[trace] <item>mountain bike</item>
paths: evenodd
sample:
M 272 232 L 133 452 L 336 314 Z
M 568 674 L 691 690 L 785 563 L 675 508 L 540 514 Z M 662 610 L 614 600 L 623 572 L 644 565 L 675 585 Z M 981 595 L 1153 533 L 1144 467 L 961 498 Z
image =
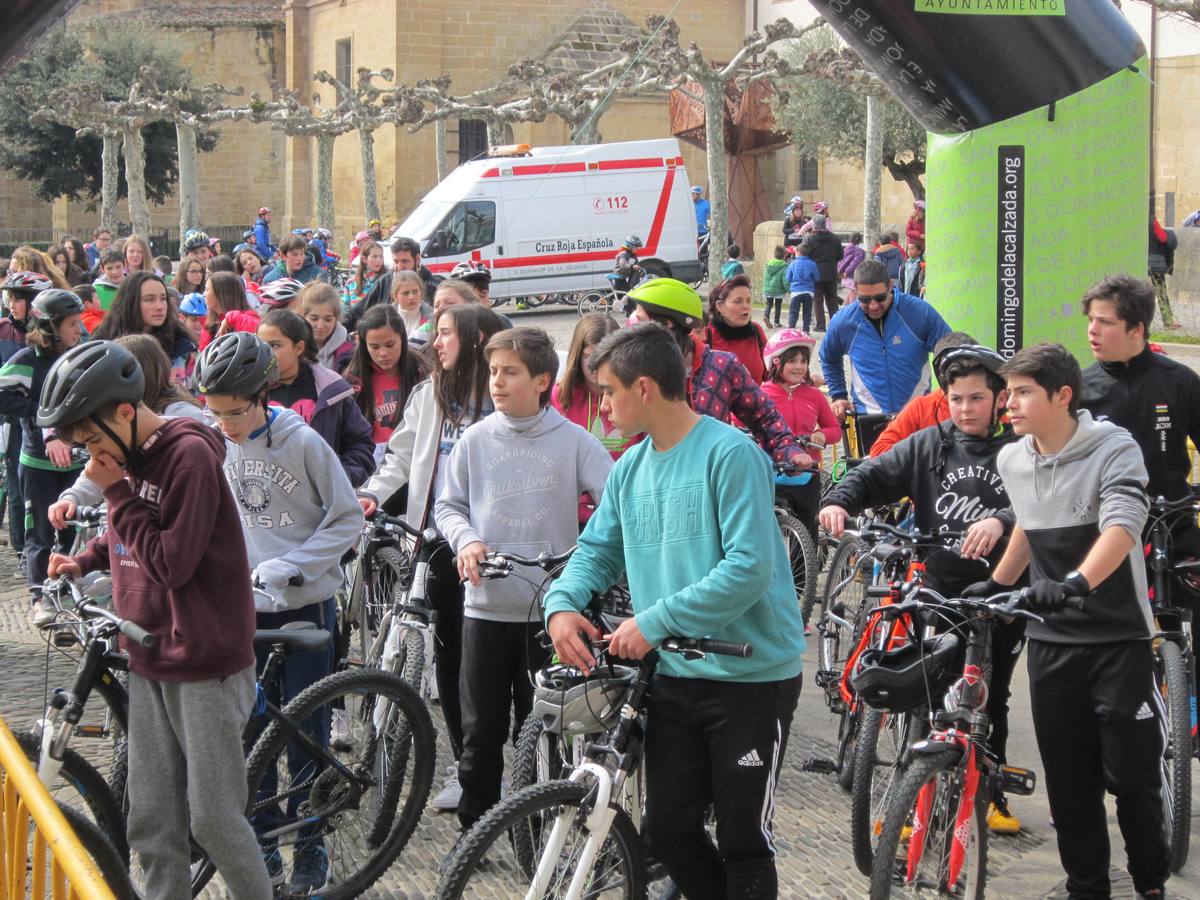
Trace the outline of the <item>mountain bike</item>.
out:
M 749 645 L 706 639 L 668 638 L 636 666 L 636 673 L 625 685 L 616 727 L 606 738 L 587 744 L 584 761 L 565 779 L 539 783 L 511 794 L 486 813 L 461 840 L 447 861 L 435 895 L 440 900 L 479 896 L 558 898 L 645 897 L 648 874 L 642 846 L 642 764 L 644 757 L 641 722 L 647 691 L 661 653 L 678 653 L 686 659 L 703 659 L 708 653 L 747 657 L 753 653 Z M 594 677 L 605 680 L 608 668 L 602 651 Z
M 349 658 L 358 665 L 366 664 L 371 657 L 372 647 L 380 633 L 381 623 L 411 581 L 412 557 L 406 544 L 407 533 L 401 520 L 378 513 L 366 520 L 355 548 L 343 558 L 343 586 L 335 593 L 343 631 L 339 659 L 351 650 L 349 628 L 356 628 L 358 632 L 358 652 Z
M 789 491 L 805 488 L 817 475 L 814 470 L 796 471 L 792 467 L 776 464 L 774 512 L 786 549 L 796 597 L 801 609 L 802 617 L 806 625 L 810 622 L 815 601 L 817 579 L 820 568 L 818 547 L 807 527 L 795 516 L 796 510 L 790 501 Z
M 921 656 L 921 666 L 931 685 L 939 681 L 947 661 L 955 657 L 960 636 L 965 633 L 966 647 L 960 677 L 947 689 L 941 708 L 933 715 L 930 733 L 909 748 L 911 759 L 887 804 L 871 871 L 870 900 L 904 897 L 950 896 L 983 900 L 987 875 L 987 808 L 999 789 L 1014 795 L 1030 795 L 1037 779 L 1031 770 L 999 765 L 985 743 L 991 721 L 986 711 L 987 678 L 991 665 L 991 630 L 997 617 L 1041 620 L 1024 608 L 1024 591 L 1007 591 L 985 599 L 950 599 L 915 583 L 902 585 L 900 602 L 874 608 L 870 612 L 895 622 L 907 615 L 926 622 L 939 617 L 949 626 L 939 640 L 944 646 L 940 651 Z M 886 685 L 887 668 L 877 674 L 877 684 Z M 1069 598 L 1069 605 L 1080 609 L 1084 598 Z
M 1191 760 L 1197 749 L 1197 700 L 1195 694 L 1195 658 L 1192 643 L 1192 609 L 1178 601 L 1176 579 L 1200 568 L 1200 561 L 1172 561 L 1171 528 L 1182 518 L 1200 513 L 1200 496 L 1192 495 L 1172 502 L 1158 496 L 1151 502 L 1147 543 L 1145 549 L 1150 580 L 1150 600 L 1158 629 L 1154 641 L 1156 679 L 1167 711 L 1167 746 L 1162 762 L 1162 792 L 1164 812 L 1171 848 L 1171 870 L 1178 872 L 1186 863 L 1189 853 L 1192 810 Z

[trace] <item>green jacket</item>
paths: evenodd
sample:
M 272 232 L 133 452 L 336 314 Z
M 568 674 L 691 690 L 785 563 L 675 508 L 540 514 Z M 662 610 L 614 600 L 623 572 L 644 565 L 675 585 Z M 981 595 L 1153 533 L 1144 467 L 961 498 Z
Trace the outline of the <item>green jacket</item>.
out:
M 763 291 L 764 296 L 775 297 L 782 297 L 788 293 L 786 275 L 787 261 L 773 258 L 766 263 L 764 270 Z

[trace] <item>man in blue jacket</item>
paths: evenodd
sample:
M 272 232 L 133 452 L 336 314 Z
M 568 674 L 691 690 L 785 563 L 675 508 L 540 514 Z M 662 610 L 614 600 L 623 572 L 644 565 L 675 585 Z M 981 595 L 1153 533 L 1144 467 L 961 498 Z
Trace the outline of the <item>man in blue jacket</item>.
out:
M 270 224 L 272 214 L 270 209 L 264 206 L 258 210 L 258 217 L 253 228 L 255 239 L 255 247 L 260 256 L 269 261 L 274 256 L 276 249 L 271 241 Z
M 928 358 L 937 342 L 952 329 L 931 305 L 922 299 L 895 289 L 884 265 L 875 260 L 865 260 L 855 272 L 854 279 L 857 290 L 857 303 L 843 308 L 833 317 L 818 353 L 835 414 L 843 417 L 852 406 L 858 414 L 896 414 L 911 399 L 930 390 Z M 843 364 L 848 355 L 852 370 L 848 387 Z

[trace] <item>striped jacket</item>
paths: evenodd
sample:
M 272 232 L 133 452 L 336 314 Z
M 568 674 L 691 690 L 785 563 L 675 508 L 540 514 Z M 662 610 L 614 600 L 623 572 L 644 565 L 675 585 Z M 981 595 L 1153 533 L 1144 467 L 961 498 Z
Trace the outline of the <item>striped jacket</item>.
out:
M 57 356 L 35 347 L 27 347 L 14 354 L 0 369 L 0 415 L 20 422 L 22 430 L 20 463 L 26 467 L 56 471 L 71 471 L 81 467 L 83 463 L 76 463 L 64 469 L 55 466 L 47 457 L 44 432 L 36 423 L 38 403 L 44 381 Z

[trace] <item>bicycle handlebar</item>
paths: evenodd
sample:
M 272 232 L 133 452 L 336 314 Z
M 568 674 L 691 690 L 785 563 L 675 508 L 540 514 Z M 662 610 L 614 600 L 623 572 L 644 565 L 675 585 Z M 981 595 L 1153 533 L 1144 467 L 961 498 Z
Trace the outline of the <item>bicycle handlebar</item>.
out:
M 434 528 L 418 529 L 410 525 L 404 518 L 391 516 L 378 509 L 367 520 L 367 528 L 376 528 L 394 534 L 398 530 L 411 537 L 428 543 L 437 539 L 438 535 Z
M 884 534 L 893 536 L 909 544 L 918 545 L 923 544 L 957 542 L 964 538 L 964 532 L 947 531 L 934 533 L 926 533 L 915 529 L 907 530 L 874 519 L 862 521 L 857 529 L 844 529 L 843 533 L 850 535 L 857 539 L 873 540 Z
M 576 547 L 572 547 L 562 554 L 552 555 L 545 551 L 534 558 L 529 558 L 502 551 L 490 553 L 479 565 L 480 577 L 487 578 L 502 578 L 512 574 L 512 565 L 516 564 L 528 567 L 537 567 L 547 571 L 567 561 L 575 551 Z
M 1151 499 L 1150 508 L 1151 514 L 1159 515 L 1167 513 L 1186 510 L 1200 506 L 1200 497 L 1194 494 L 1174 500 L 1168 500 L 1161 495 Z
M 88 616 L 94 618 L 102 618 L 114 624 L 121 633 L 134 642 L 145 648 L 150 648 L 155 646 L 157 642 L 156 636 L 148 632 L 136 624 L 96 604 L 82 595 L 73 581 L 68 582 L 76 602 L 76 609 Z
M 666 637 L 658 649 L 681 654 L 694 653 L 724 655 L 742 658 L 750 658 L 754 652 L 752 644 L 746 643 L 741 643 L 705 638 L 696 639 L 675 637 Z

